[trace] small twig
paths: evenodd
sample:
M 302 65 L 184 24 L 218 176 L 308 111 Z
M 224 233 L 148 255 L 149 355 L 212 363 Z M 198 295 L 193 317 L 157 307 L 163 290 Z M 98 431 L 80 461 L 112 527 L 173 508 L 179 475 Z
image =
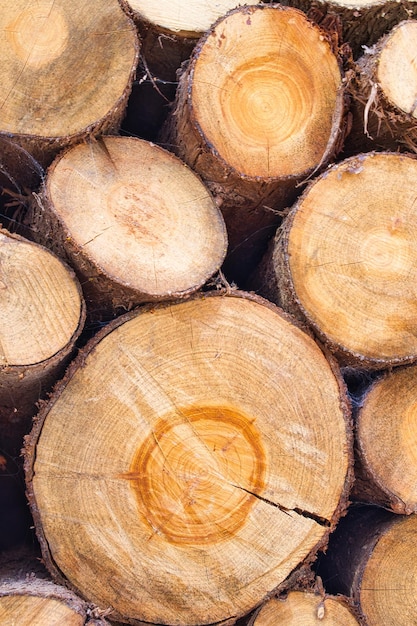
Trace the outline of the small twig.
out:
M 377 90 L 378 86 L 377 83 L 373 83 L 370 94 L 366 103 L 364 111 L 364 133 L 371 139 L 373 139 L 369 133 L 368 130 L 369 113 L 372 106 L 375 102 L 377 95 Z
M 156 83 L 155 79 L 151 73 L 147 64 L 145 57 L 142 57 L 142 62 L 146 73 L 153 86 L 161 97 L 168 103 L 170 103 L 170 100 L 161 92 Z

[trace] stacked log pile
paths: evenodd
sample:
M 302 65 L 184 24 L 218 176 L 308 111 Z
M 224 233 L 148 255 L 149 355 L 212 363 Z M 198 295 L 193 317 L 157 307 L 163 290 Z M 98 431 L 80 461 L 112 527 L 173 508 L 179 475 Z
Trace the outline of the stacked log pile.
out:
M 239 6 L 234 2 L 155 2 L 116 0 L 106 2 L 20 1 L 1 12 L 0 47 L 5 75 L 0 118 L 0 184 L 2 188 L 0 254 L 0 624 L 149 625 L 170 626 L 308 624 L 380 626 L 416 624 L 414 607 L 416 566 L 417 264 L 416 140 L 417 80 L 414 47 L 417 31 L 415 2 L 321 3 L 304 0 Z

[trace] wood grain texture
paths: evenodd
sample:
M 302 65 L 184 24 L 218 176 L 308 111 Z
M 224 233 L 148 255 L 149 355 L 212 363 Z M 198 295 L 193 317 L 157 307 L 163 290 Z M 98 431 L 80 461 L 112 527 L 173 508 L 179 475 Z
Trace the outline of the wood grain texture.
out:
M 102 607 L 113 607 L 116 618 L 130 623 L 209 624 L 243 616 L 324 544 L 344 509 L 351 477 L 351 458 L 347 403 L 339 378 L 315 343 L 268 302 L 245 295 L 211 295 L 176 304 L 145 309 L 114 321 L 74 366 L 43 412 L 27 444 L 26 463 L 29 495 L 47 565 L 58 579 L 69 581 L 82 595 Z M 62 499 L 62 488 L 72 497 Z

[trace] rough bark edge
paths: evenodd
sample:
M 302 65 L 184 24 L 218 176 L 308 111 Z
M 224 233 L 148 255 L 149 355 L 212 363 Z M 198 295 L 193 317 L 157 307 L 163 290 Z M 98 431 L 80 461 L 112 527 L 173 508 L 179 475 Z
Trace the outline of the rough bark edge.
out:
M 178 300 L 170 303 L 149 304 L 127 313 L 111 321 L 91 339 L 70 364 L 62 380 L 57 382 L 50 397 L 40 403 L 40 410 L 33 422 L 32 431 L 25 438 L 22 454 L 24 458 L 24 466 L 26 485 L 26 493 L 34 521 L 36 533 L 42 555 L 42 561 L 55 582 L 79 594 L 79 590 L 63 575 L 54 560 L 42 528 L 41 519 L 32 484 L 34 473 L 33 469 L 36 458 L 36 448 L 46 417 L 75 373 L 85 365 L 86 358 L 92 353 L 99 342 L 115 329 L 141 314 L 162 308 L 168 308 L 184 301 Z M 350 503 L 349 496 L 354 477 L 353 472 L 353 437 L 350 405 L 345 384 L 337 362 L 323 346 L 317 344 L 319 349 L 328 361 L 332 373 L 339 388 L 341 413 L 345 423 L 346 441 L 348 466 L 343 487 L 332 517 L 323 528 L 323 534 L 321 538 L 308 554 L 280 584 L 269 592 L 258 605 L 277 594 L 290 589 L 301 580 L 311 579 L 311 565 L 316 558 L 318 552 L 326 549 L 330 535 L 335 529 L 340 518 L 346 515 Z M 262 305 L 274 312 L 284 320 L 303 332 L 314 341 L 311 331 L 299 321 L 269 301 L 253 293 L 227 288 L 192 295 L 187 301 L 203 300 L 210 297 L 235 297 L 245 299 Z M 112 611 L 111 606 L 101 609 L 107 612 L 111 611 L 112 619 L 134 626 L 156 626 L 152 623 L 126 618 Z M 248 613 L 244 613 L 226 620 L 205 626 L 231 626 Z
M 409 515 L 417 512 L 417 502 L 410 502 L 402 500 L 400 496 L 390 490 L 383 482 L 380 476 L 374 472 L 363 449 L 359 435 L 359 424 L 361 413 L 369 395 L 375 387 L 377 387 L 392 375 L 392 369 L 382 373 L 368 388 L 365 393 L 361 406 L 355 408 L 353 412 L 354 424 L 354 443 L 355 463 L 354 467 L 355 479 L 352 491 L 352 500 L 365 504 L 376 505 L 386 509 L 398 515 Z M 406 369 L 415 366 L 412 363 L 399 369 Z
M 353 351 L 330 339 L 310 317 L 300 301 L 293 286 L 288 249 L 289 237 L 293 222 L 300 206 L 312 187 L 320 179 L 316 178 L 307 187 L 288 213 L 281 226 L 277 231 L 268 251 L 254 276 L 254 282 L 261 295 L 268 298 L 310 328 L 317 341 L 325 345 L 329 352 L 333 354 L 339 363 L 340 367 L 355 370 L 380 370 L 413 363 L 417 361 L 417 354 L 403 357 L 387 358 L 377 358 L 369 357 Z M 351 171 L 360 166 L 361 160 L 369 157 L 393 154 L 397 156 L 405 156 L 416 160 L 416 155 L 410 154 L 399 155 L 391 152 L 369 152 L 350 157 L 342 162 L 331 165 L 328 169 L 336 169 L 345 163 L 351 162 Z
M 176 70 L 180 68 L 181 63 L 185 61 L 189 58 L 193 48 L 202 34 L 201 32 L 172 31 L 150 22 L 139 13 L 132 8 L 131 11 L 131 17 L 137 29 L 142 43 L 141 50 L 141 56 L 145 58 L 145 67 L 148 66 L 159 78 L 168 79 L 175 76 Z M 162 52 L 164 48 L 164 43 L 166 43 L 168 48 L 165 62 L 161 62 L 160 56 L 153 51 L 155 49 Z
M 0 440 L 7 451 L 13 454 L 21 448 L 24 436 L 30 429 L 31 420 L 37 409 L 37 404 L 40 399 L 44 398 L 58 377 L 62 376 L 68 363 L 76 350 L 76 343 L 84 328 L 86 319 L 86 307 L 81 287 L 73 271 L 65 262 L 58 258 L 59 261 L 64 267 L 72 278 L 80 299 L 80 309 L 77 327 L 68 341 L 57 353 L 42 361 L 28 365 L 6 365 L 0 368 Z M 0 233 L 14 240 L 42 248 L 39 244 L 32 242 L 21 236 L 0 228 Z M 5 399 L 10 397 L 10 391 L 14 389 L 18 389 L 18 393 L 13 395 L 13 403 Z M 56 254 L 47 251 L 56 258 Z
M 337 587 L 331 592 L 348 596 L 366 625 L 367 623 L 366 617 L 361 609 L 360 598 L 360 590 L 365 569 L 375 547 L 382 535 L 396 523 L 400 523 L 404 518 L 377 506 L 355 503 L 350 509 L 348 514 L 340 523 L 329 545 L 328 550 L 321 563 L 319 572 L 326 584 L 326 579 L 331 581 L 333 587 Z
M 275 599 L 285 601 L 289 593 L 298 592 L 313 594 L 317 597 L 318 603 L 318 608 L 322 607 L 325 608 L 325 602 L 327 599 L 335 601 L 339 604 L 346 608 L 357 621 L 359 626 L 367 626 L 362 615 L 351 598 L 345 595 L 341 594 L 336 595 L 327 593 L 323 586 L 321 578 L 315 575 L 313 571 L 307 572 L 304 579 L 297 580 L 291 588 L 274 596 Z M 257 618 L 265 603 L 256 609 L 247 623 L 247 626 L 254 626 Z M 322 620 L 322 617 L 317 618 Z
M 38 162 L 23 147 L 16 143 L 12 139 L 0 137 L 0 227 L 5 229 L 12 233 L 18 233 L 30 239 L 22 226 L 22 222 L 32 193 L 39 187 L 45 176 L 44 170 Z
M 345 91 L 343 81 L 345 60 L 335 47 L 334 32 L 325 31 L 317 22 L 308 18 L 302 11 L 298 11 L 310 24 L 319 29 L 324 40 L 328 43 L 330 52 L 335 55 L 339 67 L 341 82 L 333 115 L 332 129 L 325 152 L 317 165 L 302 172 L 285 177 L 269 177 L 261 178 L 247 175 L 240 172 L 228 164 L 207 139 L 197 120 L 191 101 L 192 85 L 196 63 L 206 42 L 214 33 L 219 24 L 235 13 L 241 13 L 249 16 L 256 11 L 265 10 L 277 10 L 286 11 L 294 9 L 278 3 L 238 6 L 219 18 L 199 40 L 192 53 L 188 64 L 183 69 L 179 82 L 175 104 L 172 112 L 160 135 L 160 143 L 178 154 L 195 169 L 202 172 L 211 172 L 209 177 L 213 182 L 233 184 L 235 180 L 240 187 L 244 181 L 256 186 L 265 193 L 264 189 L 286 180 L 291 180 L 296 183 L 318 171 L 328 163 L 343 142 L 345 130 L 344 118 L 346 110 Z M 177 141 L 179 134 L 177 130 L 180 123 L 184 129 L 180 134 L 186 138 L 186 142 Z
M 351 119 L 347 86 L 351 75 L 347 72 L 351 62 L 350 49 L 345 46 L 339 47 L 339 37 L 337 29 L 317 19 L 311 19 L 298 11 L 313 27 L 319 30 L 329 47 L 329 52 L 335 56 L 339 69 L 341 81 L 333 116 L 333 125 L 326 149 L 319 163 L 307 170 L 290 176 L 271 178 L 250 177 L 239 172 L 226 163 L 216 150 L 207 140 L 196 119 L 191 100 L 194 67 L 205 43 L 223 20 L 235 13 L 251 14 L 255 11 L 266 9 L 289 11 L 294 9 L 273 3 L 239 7 L 230 11 L 216 21 L 195 46 L 189 63 L 183 65 L 173 108 L 159 134 L 158 143 L 173 152 L 200 174 L 223 214 L 229 234 L 229 248 L 224 264 L 224 269 L 229 278 L 238 282 L 241 288 L 248 289 L 247 277 L 259 262 L 270 239 L 281 222 L 280 212 L 295 201 L 299 192 L 297 188 L 304 184 L 315 174 L 320 171 L 342 150 L 346 136 L 350 131 Z
M 32 548 L 26 547 L 14 550 L 2 554 L 2 564 L 0 568 L 0 597 L 11 596 L 31 596 L 56 600 L 66 605 L 73 611 L 83 617 L 86 626 L 108 626 L 109 622 L 104 617 L 96 606 L 83 600 L 77 595 L 64 586 L 56 584 L 52 581 L 47 571 L 40 562 L 36 553 Z
M 342 26 L 341 34 L 343 41 L 349 43 L 356 60 L 363 52 L 363 48 L 375 44 L 378 39 L 384 35 L 396 24 L 403 20 L 417 16 L 417 4 L 411 0 L 381 0 L 375 4 L 368 3 L 368 6 L 356 6 L 348 7 L 341 5 L 336 1 L 332 2 L 317 0 L 284 0 L 283 4 L 298 8 L 308 14 L 311 10 L 318 11 L 332 19 L 339 20 Z
M 134 50 L 134 58 L 124 91 L 106 115 L 90 124 L 75 134 L 59 137 L 28 135 L 0 131 L 0 138 L 9 139 L 19 145 L 25 150 L 45 169 L 50 165 L 53 160 L 62 149 L 87 140 L 89 137 L 96 138 L 103 134 L 114 134 L 118 132 L 126 111 L 128 101 L 136 74 L 141 45 L 135 24 L 126 9 L 125 0 L 118 0 L 118 4 L 128 23 L 134 36 L 133 40 Z
M 2 195 L 7 195 L 17 199 L 24 197 L 25 190 L 29 188 L 34 188 L 38 186 L 44 175 L 44 171 L 38 162 L 24 149 L 10 138 L 0 137 L 0 174 L 4 179 L 5 185 L 0 180 L 0 191 Z
M 5 133 L 0 131 L 0 137 L 9 138 L 17 143 L 45 168 L 47 168 L 62 149 L 69 147 L 86 140 L 90 137 L 96 138 L 103 134 L 113 134 L 117 133 L 124 116 L 134 77 L 136 73 L 136 65 L 132 70 L 130 80 L 130 85 L 127 85 L 125 91 L 105 117 L 86 127 L 76 134 L 63 137 L 43 137 Z
M 385 46 L 396 30 L 406 23 L 406 19 L 397 24 L 371 48 L 366 48 L 364 54 L 356 61 L 354 77 L 349 86 L 352 102 L 353 124 L 351 137 L 347 140 L 346 145 L 347 152 L 352 153 L 359 150 L 365 150 L 370 151 L 375 149 L 408 151 L 417 152 L 417 119 L 410 114 L 403 111 L 388 99 L 377 79 L 378 68 L 380 56 Z M 415 4 L 415 12 L 417 18 L 417 4 Z
M 218 270 L 213 273 L 207 273 L 203 281 L 184 290 L 170 291 L 160 295 L 142 292 L 129 286 L 119 277 L 113 276 L 107 272 L 93 259 L 88 256 L 88 252 L 84 246 L 80 246 L 72 239 L 71 234 L 63 220 L 55 210 L 48 189 L 49 176 L 58 162 L 71 150 L 71 146 L 58 155 L 48 170 L 47 175 L 38 193 L 32 193 L 32 200 L 29 204 L 24 221 L 25 226 L 30 228 L 31 238 L 39 244 L 47 248 L 73 268 L 77 277 L 81 284 L 87 307 L 87 314 L 89 322 L 106 321 L 131 310 L 139 305 L 153 303 L 183 299 L 202 289 Z M 225 244 L 224 257 L 227 253 L 227 231 L 224 225 Z M 188 168 L 191 175 L 197 177 L 206 188 L 198 174 Z M 102 138 L 91 140 L 99 142 L 103 146 L 103 150 L 107 151 Z M 172 158 L 173 154 L 156 145 L 156 148 L 165 152 Z M 126 139 L 137 140 L 131 137 Z

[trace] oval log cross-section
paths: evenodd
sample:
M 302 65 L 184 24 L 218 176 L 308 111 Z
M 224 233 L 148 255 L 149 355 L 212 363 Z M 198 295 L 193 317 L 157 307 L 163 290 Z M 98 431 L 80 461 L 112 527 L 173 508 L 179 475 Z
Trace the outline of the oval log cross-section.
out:
M 162 131 L 160 140 L 199 173 L 215 195 L 225 218 L 229 236 L 230 247 L 225 266 L 228 273 L 241 286 L 261 255 L 279 220 L 278 212 L 293 203 L 296 184 L 328 162 L 338 150 L 343 139 L 344 85 L 339 57 L 334 53 L 327 34 L 298 10 L 279 5 L 258 5 L 234 9 L 218 20 L 200 40 L 194 49 L 189 64 L 179 80 L 175 106 Z
M 197 290 L 220 268 L 227 250 L 227 236 L 222 216 L 205 186 L 189 167 L 172 154 L 149 142 L 135 138 L 109 136 L 97 141 L 72 147 L 57 158 L 49 169 L 41 202 L 33 204 L 32 217 L 28 219 L 39 240 L 66 258 L 79 275 L 90 314 L 95 317 L 110 316 L 116 311 L 127 311 L 135 304 L 182 297 Z
M 185 4 L 180 0 L 171 0 L 167 2 L 160 2 L 156 3 L 151 0 L 128 0 L 129 5 L 136 19 L 142 20 L 163 32 L 170 31 L 166 34 L 171 37 L 175 35 L 182 38 L 189 37 L 197 38 L 211 27 L 216 20 L 241 3 L 236 0 L 192 0 Z M 162 40 L 166 39 L 162 35 Z
M 346 365 L 377 369 L 412 362 L 417 359 L 416 291 L 417 269 L 417 211 L 414 180 L 417 174 L 417 160 L 412 156 L 393 153 L 369 153 L 350 158 L 330 168 L 312 183 L 292 209 L 283 226 L 277 233 L 269 266 L 266 260 L 258 274 L 261 292 L 305 319 Z
M 340 522 L 329 543 L 328 549 L 320 563 L 321 571 L 326 588 L 332 588 L 334 593 L 347 595 L 354 603 L 367 626 L 408 626 L 416 624 L 415 603 L 417 582 L 417 517 L 413 515 L 407 516 L 394 514 L 378 506 L 367 506 L 362 504 L 350 507 L 348 514 Z
M 19 454 L 23 441 L 23 435 L 28 433 L 31 427 L 31 419 L 36 410 L 36 402 L 43 397 L 62 374 L 74 349 L 76 341 L 83 330 L 86 313 L 80 285 L 71 269 L 47 249 L 5 230 L 0 230 L 0 448 L 13 455 Z
M 0 624 L 6 626 L 10 625 L 31 626 L 109 626 L 109 622 L 105 618 L 93 618 L 95 611 L 93 606 L 88 604 L 66 588 L 55 584 L 43 575 L 41 577 L 35 573 L 38 568 L 36 564 L 32 567 L 23 561 L 20 565 L 20 571 L 2 575 L 0 582 Z M 5 567 L 10 566 L 6 559 Z
M 40 415 L 26 448 L 26 467 L 29 496 L 46 563 L 59 582 L 65 580 L 87 599 L 101 607 L 114 609 L 115 619 L 163 624 L 210 624 L 246 614 L 325 542 L 345 506 L 349 487 L 351 455 L 346 399 L 339 377 L 312 339 L 270 304 L 247 294 L 228 295 L 213 293 L 176 304 L 138 310 L 111 322 L 74 364 Z
M 279 624 L 283 626 L 356 626 L 360 624 L 346 599 L 341 596 L 318 595 L 310 591 L 295 590 L 289 593 L 287 597 L 271 599 L 263 605 L 254 619 L 250 621 L 250 626 L 275 626 Z
M 417 366 L 413 365 L 405 368 L 397 368 L 373 384 L 367 393 L 358 412 L 356 423 L 358 462 L 355 472 L 357 477 L 354 493 L 356 498 L 362 501 L 375 503 L 390 508 L 398 514 L 417 513 Z
M 109 0 L 105 3 L 95 0 L 86 3 L 82 0 L 74 0 L 70 3 L 60 0 L 41 0 L 34 3 L 26 0 L 17 0 L 11 4 L 3 2 L 0 20 L 0 58 L 3 69 L 0 103 L 0 134 L 11 136 L 44 165 L 49 164 L 53 155 L 61 148 L 94 132 L 116 131 L 122 120 L 138 59 L 139 44 L 135 27 L 117 0 Z

